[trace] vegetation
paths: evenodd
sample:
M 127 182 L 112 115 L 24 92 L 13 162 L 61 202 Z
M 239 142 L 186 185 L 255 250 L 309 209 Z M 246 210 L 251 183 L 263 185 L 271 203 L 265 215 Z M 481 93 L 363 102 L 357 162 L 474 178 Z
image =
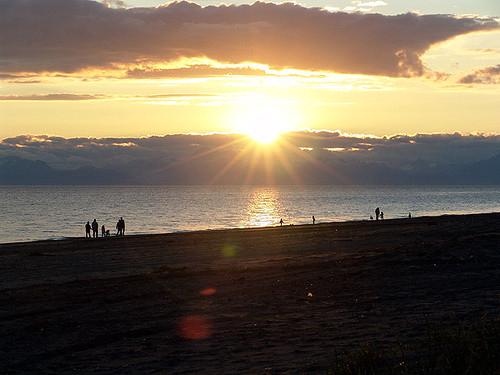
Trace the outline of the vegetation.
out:
M 411 347 L 400 345 L 398 349 L 386 350 L 380 350 L 372 346 L 366 346 L 355 352 L 341 355 L 328 373 L 334 375 L 458 375 L 495 375 L 500 374 L 500 321 L 490 321 L 468 326 L 460 326 L 453 329 L 444 330 L 440 329 L 429 329 L 426 337 Z

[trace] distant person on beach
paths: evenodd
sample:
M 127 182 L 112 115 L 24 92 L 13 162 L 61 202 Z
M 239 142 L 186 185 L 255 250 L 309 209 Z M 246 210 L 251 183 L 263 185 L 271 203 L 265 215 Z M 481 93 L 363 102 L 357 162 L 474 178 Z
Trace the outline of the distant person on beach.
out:
M 125 233 L 125 222 L 123 218 L 124 217 L 120 217 L 120 218 L 118 221 L 116 226 L 117 230 L 117 235 L 119 236 L 123 236 Z
M 376 220 L 379 220 L 380 213 L 380 209 L 378 206 L 375 210 L 375 214 Z
M 409 212 L 408 217 L 410 220 L 412 217 L 411 212 Z
M 98 238 L 98 230 L 99 228 L 98 223 L 95 218 L 92 223 L 92 237 L 97 238 Z
M 280 226 L 283 226 L 284 221 L 283 220 L 281 217 L 280 222 Z
M 105 237 L 106 233 L 105 225 L 102 225 L 101 230 L 101 236 L 104 237 Z
M 384 218 L 384 213 L 382 212 L 380 212 L 380 219 L 383 220 Z
M 119 219 L 116 225 L 117 232 L 117 236 L 121 236 L 122 232 L 121 227 L 121 219 Z
M 85 226 L 85 238 L 91 238 L 91 233 L 90 235 L 91 227 L 90 223 L 88 220 Z
M 312 217 L 313 225 L 314 225 L 316 220 L 314 214 Z
M 373 220 L 373 216 L 371 214 L 370 216 L 370 220 Z

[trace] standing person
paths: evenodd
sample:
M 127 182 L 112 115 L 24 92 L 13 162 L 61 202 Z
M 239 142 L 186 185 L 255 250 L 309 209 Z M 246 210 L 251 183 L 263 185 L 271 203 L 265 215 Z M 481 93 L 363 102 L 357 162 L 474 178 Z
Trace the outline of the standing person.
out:
M 380 212 L 380 217 L 382 221 L 384 218 L 384 213 L 382 212 Z
M 85 238 L 91 238 L 91 233 L 90 235 L 91 227 L 90 223 L 88 220 L 85 226 Z
M 375 210 L 375 214 L 376 220 L 379 220 L 380 213 L 380 209 L 378 206 Z
M 95 218 L 92 223 L 92 233 L 93 231 L 92 235 L 94 238 L 98 238 L 98 230 L 99 228 L 98 223 Z
M 283 226 L 284 221 L 283 220 L 281 217 L 280 222 L 280 226 Z
M 409 212 L 408 217 L 410 220 L 412 217 L 411 212 Z
M 106 233 L 105 225 L 103 224 L 101 228 L 101 236 L 104 237 L 105 237 Z
M 314 214 L 312 217 L 313 225 L 314 225 L 316 220 Z
M 122 234 L 123 235 L 125 235 L 125 222 L 123 218 L 124 217 L 120 217 L 121 224 Z
M 120 236 L 122 233 L 121 226 L 122 222 L 121 224 L 121 219 L 119 219 L 116 225 L 117 232 L 117 236 Z

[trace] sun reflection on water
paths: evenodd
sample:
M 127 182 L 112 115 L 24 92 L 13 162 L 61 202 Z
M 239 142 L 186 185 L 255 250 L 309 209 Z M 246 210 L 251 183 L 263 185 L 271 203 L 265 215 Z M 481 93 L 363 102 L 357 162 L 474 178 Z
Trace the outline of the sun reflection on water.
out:
M 253 191 L 249 198 L 247 209 L 245 226 L 259 227 L 275 225 L 279 222 L 280 218 L 279 214 L 280 208 L 279 194 L 276 189 L 261 188 Z

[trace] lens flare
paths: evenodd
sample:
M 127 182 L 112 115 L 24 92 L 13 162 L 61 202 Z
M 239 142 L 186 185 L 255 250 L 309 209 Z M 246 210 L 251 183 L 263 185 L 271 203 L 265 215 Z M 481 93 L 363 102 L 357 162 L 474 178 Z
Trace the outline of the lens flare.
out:
M 178 331 L 179 335 L 185 339 L 190 340 L 199 340 L 208 338 L 212 335 L 213 329 L 211 321 L 206 317 L 202 315 L 189 315 L 181 318 L 178 324 Z
M 216 288 L 210 287 L 208 288 L 206 288 L 200 291 L 200 295 L 206 297 L 211 296 L 216 294 Z

